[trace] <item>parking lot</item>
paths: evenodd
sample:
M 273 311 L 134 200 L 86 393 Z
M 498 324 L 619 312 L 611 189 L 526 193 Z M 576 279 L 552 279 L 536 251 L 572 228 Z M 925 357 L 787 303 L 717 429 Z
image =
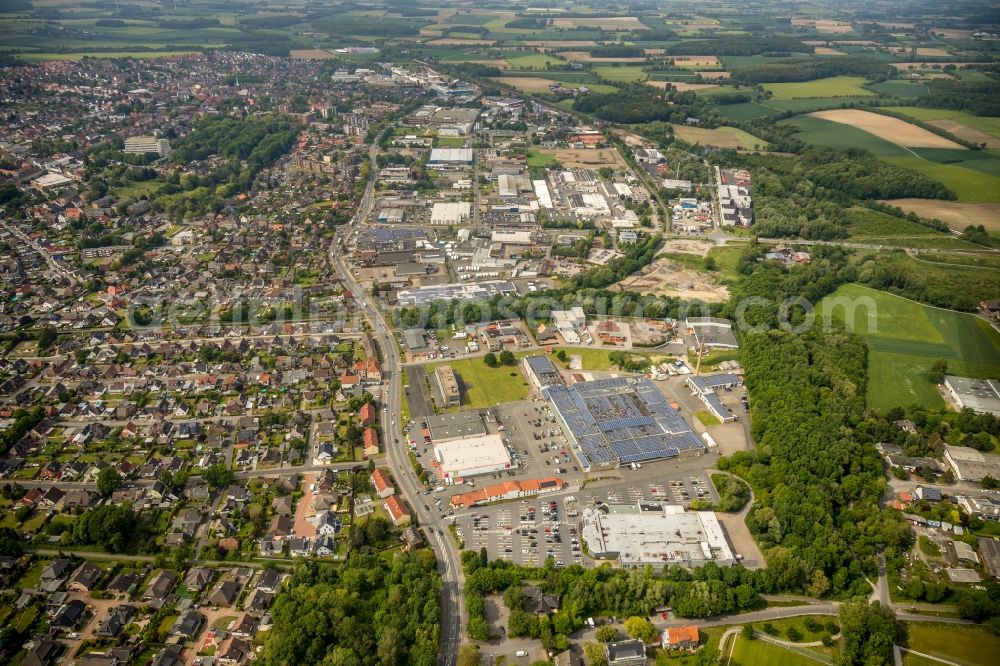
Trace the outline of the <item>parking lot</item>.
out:
M 586 488 L 513 502 L 462 510 L 456 514 L 455 523 L 459 538 L 464 540 L 464 549 L 478 551 L 485 546 L 490 560 L 503 559 L 520 565 L 541 566 L 549 556 L 559 565 L 580 564 L 593 567 L 595 561 L 582 555 L 582 544 L 578 541 L 581 516 L 585 510 L 600 503 L 622 503 L 651 502 L 689 505 L 693 500 L 718 501 L 718 497 L 706 473 L 692 465 L 688 471 L 676 471 L 668 477 L 662 474 L 669 462 L 660 462 L 644 467 L 629 480 L 611 480 Z
M 501 559 L 528 566 L 541 566 L 549 556 L 560 566 L 583 562 L 578 533 L 579 507 L 575 497 L 563 495 L 537 498 L 487 507 L 477 507 L 458 516 L 455 522 L 459 537 L 465 542 L 465 549 L 477 551 L 485 547 L 491 560 Z

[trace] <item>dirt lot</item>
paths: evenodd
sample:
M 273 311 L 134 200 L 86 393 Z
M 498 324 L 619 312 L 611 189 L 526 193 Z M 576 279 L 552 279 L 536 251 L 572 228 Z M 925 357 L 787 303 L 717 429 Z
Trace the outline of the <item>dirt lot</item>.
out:
M 928 121 L 928 123 L 945 130 L 962 139 L 977 143 L 985 143 L 988 148 L 1000 148 L 1000 139 L 989 134 L 952 120 L 943 119 L 943 120 Z
M 621 281 L 619 285 L 622 289 L 647 294 L 672 296 L 687 299 L 698 299 L 709 303 L 724 302 L 729 296 L 728 288 L 718 284 L 710 277 L 665 258 L 659 258 L 641 271 L 639 275 L 633 275 Z
M 477 64 L 495 67 L 502 70 L 506 70 L 511 69 L 510 64 L 506 60 L 500 59 L 486 59 L 482 60 L 471 60 L 467 62 Z
M 826 120 L 853 126 L 886 140 L 901 146 L 921 148 L 965 149 L 961 145 L 916 126 L 899 119 L 857 109 L 834 109 L 825 111 L 815 112 L 809 115 Z
M 525 92 L 533 93 L 542 92 L 549 92 L 549 85 L 559 83 L 556 81 L 540 77 L 500 77 L 494 80 L 514 87 Z
M 845 53 L 836 49 L 831 48 L 827 47 L 815 47 L 814 52 L 817 55 L 824 55 L 841 56 L 846 55 Z
M 963 203 L 935 200 L 910 198 L 885 201 L 886 204 L 897 206 L 908 212 L 912 211 L 924 218 L 936 218 L 945 222 L 953 229 L 962 230 L 969 225 L 982 225 L 987 229 L 993 231 L 1000 231 L 1000 204 L 968 203 Z
M 703 257 L 707 256 L 711 248 L 715 246 L 713 242 L 705 240 L 669 239 L 664 242 L 663 251 L 666 253 L 674 253 L 691 254 Z
M 544 150 L 545 154 L 550 154 L 565 167 L 572 168 L 598 168 L 604 166 L 609 166 L 613 168 L 624 168 L 625 164 L 617 150 L 612 148 L 601 148 L 599 149 L 562 149 Z
M 598 42 L 591 40 L 568 40 L 564 41 L 559 41 L 558 44 L 561 47 L 585 47 L 596 46 Z M 525 41 L 523 45 L 538 47 L 553 47 L 553 42 L 549 41 Z

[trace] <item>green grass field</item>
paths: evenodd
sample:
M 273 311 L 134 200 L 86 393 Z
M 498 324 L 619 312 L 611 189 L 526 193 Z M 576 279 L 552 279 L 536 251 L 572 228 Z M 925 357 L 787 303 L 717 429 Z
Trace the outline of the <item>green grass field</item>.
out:
M 770 144 L 766 141 L 743 130 L 735 127 L 725 126 L 716 127 L 717 131 L 725 132 L 736 136 L 740 140 L 744 147 L 749 149 L 758 148 L 767 148 Z
M 944 120 L 950 120 L 991 135 L 1000 138 L 1000 117 L 987 117 L 973 115 L 962 111 L 919 107 L 886 107 L 888 110 L 904 114 L 912 118 L 925 121 Z
M 506 58 L 507 62 L 515 69 L 524 69 L 531 68 L 535 70 L 543 70 L 548 68 L 554 64 L 566 64 L 565 60 L 552 54 L 543 54 L 535 53 Z
M 868 209 L 857 207 L 846 211 L 851 239 L 901 247 L 930 248 L 981 251 L 983 247 L 956 237 L 950 233 L 938 231 L 911 221 Z
M 917 403 L 929 407 L 942 407 L 942 400 L 927 376 L 931 363 L 938 358 L 947 359 L 951 373 L 963 376 L 981 377 L 1000 376 L 1000 335 L 985 322 L 970 314 L 930 307 L 889 294 L 857 285 L 844 285 L 820 303 L 816 310 L 818 325 L 831 318 L 847 322 L 849 328 L 866 338 L 869 349 L 869 373 L 867 400 L 870 406 L 885 409 Z
M 828 661 L 822 661 L 799 654 L 792 650 L 759 639 L 753 640 L 747 640 L 739 636 L 735 636 L 736 643 L 732 650 L 731 659 L 728 654 L 724 654 L 723 663 L 741 664 L 748 665 L 765 664 L 769 666 L 815 666 L 819 663 L 833 663 Z
M 625 82 L 623 83 L 642 81 L 646 80 L 648 77 L 647 73 L 643 71 L 643 66 L 639 65 L 630 65 L 628 66 L 596 66 L 592 67 L 593 72 L 603 78 L 615 82 Z
M 521 370 L 520 365 L 489 367 L 481 357 L 452 361 L 446 364 L 451 366 L 459 378 L 462 388 L 462 407 L 481 408 L 497 405 L 497 403 L 523 400 L 529 392 L 529 385 Z M 427 365 L 428 378 L 432 375 L 436 366 L 441 364 Z M 524 354 L 517 355 L 519 361 Z
M 923 159 L 913 155 L 883 158 L 894 164 L 912 169 L 940 181 L 957 195 L 959 201 L 965 202 L 996 203 L 1000 202 L 1000 177 L 986 173 L 958 164 L 941 164 Z
M 989 633 L 985 628 L 935 624 L 921 622 L 919 623 L 907 623 L 908 637 L 908 648 L 923 653 L 951 661 L 974 666 L 989 666 L 996 663 L 996 655 L 1000 653 L 1000 637 Z M 907 657 L 906 663 L 928 663 L 925 661 L 912 661 Z
M 528 167 L 549 167 L 554 165 L 557 161 L 555 157 L 551 154 L 536 150 L 531 150 L 528 155 L 526 162 Z
M 775 114 L 774 110 L 760 104 L 753 102 L 745 102 L 745 103 L 722 105 L 718 105 L 714 108 L 722 115 L 737 121 L 751 120 Z
M 769 83 L 763 84 L 764 88 L 773 93 L 773 100 L 787 100 L 803 98 L 874 96 L 875 93 L 862 87 L 865 81 L 864 77 L 846 76 L 836 76 L 806 82 L 784 83 Z
M 893 97 L 909 98 L 924 97 L 930 92 L 925 84 L 893 80 L 895 81 L 885 81 L 880 83 L 872 84 L 870 88 L 882 95 Z

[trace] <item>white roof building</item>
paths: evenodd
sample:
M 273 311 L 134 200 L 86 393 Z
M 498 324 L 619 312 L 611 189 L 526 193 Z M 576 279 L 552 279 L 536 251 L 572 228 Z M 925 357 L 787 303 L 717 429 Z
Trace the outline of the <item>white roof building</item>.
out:
M 430 220 L 431 225 L 439 225 L 460 224 L 468 220 L 471 214 L 471 204 L 468 202 L 438 202 L 433 205 Z
M 445 478 L 467 477 L 490 473 L 510 468 L 511 464 L 511 457 L 501 434 L 497 433 L 443 442 L 435 444 L 434 454 L 440 465 L 440 469 Z

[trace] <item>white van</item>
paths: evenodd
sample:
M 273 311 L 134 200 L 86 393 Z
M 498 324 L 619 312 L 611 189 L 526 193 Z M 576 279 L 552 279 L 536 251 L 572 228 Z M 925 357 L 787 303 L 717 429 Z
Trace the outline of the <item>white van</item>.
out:
M 520 657 L 527 657 L 528 655 L 528 651 L 524 650 L 519 650 L 515 652 L 515 656 Z

